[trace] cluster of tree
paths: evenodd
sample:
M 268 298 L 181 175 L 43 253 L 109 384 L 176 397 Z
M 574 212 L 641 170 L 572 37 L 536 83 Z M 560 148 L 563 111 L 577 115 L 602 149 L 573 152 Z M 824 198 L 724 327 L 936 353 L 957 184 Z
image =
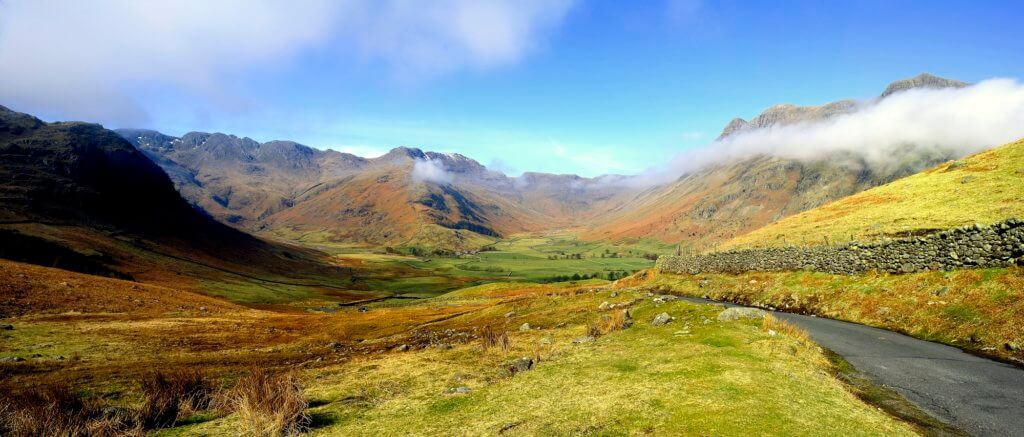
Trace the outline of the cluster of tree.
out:
M 577 281 L 582 280 L 603 278 L 612 281 L 626 277 L 636 272 L 635 270 L 633 271 L 619 270 L 621 271 L 610 271 L 603 274 L 595 272 L 589 273 L 575 273 L 571 275 L 556 275 L 545 280 L 542 282 L 556 282 Z
M 600 277 L 600 273 L 585 273 L 581 274 L 577 272 L 571 275 L 558 275 L 548 278 L 542 282 L 557 282 L 576 281 L 590 279 L 595 279 Z
M 440 257 L 457 257 L 477 253 L 473 251 L 457 252 L 444 249 L 430 249 L 414 246 L 396 248 L 391 246 L 386 246 L 384 250 L 388 254 L 394 254 L 409 255 L 419 257 L 433 256 Z M 480 249 L 483 250 L 495 250 L 493 247 L 489 249 Z
M 563 252 L 557 252 L 560 254 L 553 255 L 549 255 L 547 258 L 550 260 L 566 259 L 567 260 L 579 260 L 583 259 L 583 254 L 579 253 L 574 253 L 566 254 Z
M 612 281 L 626 277 L 636 272 L 637 271 L 631 271 L 633 272 L 623 270 L 621 271 L 611 271 L 606 274 L 606 280 Z

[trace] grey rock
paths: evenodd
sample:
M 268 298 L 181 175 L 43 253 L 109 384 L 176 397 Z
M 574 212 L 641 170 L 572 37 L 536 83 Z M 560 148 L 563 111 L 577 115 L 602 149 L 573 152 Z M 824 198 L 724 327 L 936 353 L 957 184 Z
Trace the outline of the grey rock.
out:
M 931 293 L 935 296 L 940 297 L 945 295 L 950 291 L 950 287 L 946 286 L 944 286 Z
M 512 375 L 530 370 L 534 364 L 534 360 L 529 357 L 524 357 L 512 361 L 505 364 L 505 369 Z
M 14 328 L 14 326 L 10 324 L 0 324 L 0 330 L 13 330 Z
M 575 344 L 579 344 L 593 342 L 597 339 L 593 336 L 591 336 L 587 335 L 589 336 L 584 336 L 576 338 L 573 342 Z
M 519 327 L 519 331 L 522 332 L 528 332 L 532 329 L 529 323 L 524 323 Z
M 393 348 L 393 351 L 398 352 L 405 352 L 409 350 L 410 349 L 409 345 L 405 344 L 403 344 Z
M 0 358 L 0 362 L 21 362 L 25 361 L 25 359 L 21 357 L 15 356 L 11 357 L 6 357 Z
M 664 312 L 659 314 L 652 320 L 651 324 L 654 326 L 660 326 L 665 325 L 675 320 L 675 318 Z
M 506 318 L 510 318 L 514 316 L 515 316 L 516 313 L 514 311 L 510 311 L 504 314 L 505 319 Z
M 766 313 L 764 310 L 755 308 L 735 307 L 728 308 L 720 313 L 717 318 L 721 321 L 731 321 L 748 318 L 750 319 L 763 318 Z
M 463 386 L 461 387 L 456 387 L 450 388 L 446 390 L 446 393 L 451 394 L 467 394 L 471 392 L 471 388 Z

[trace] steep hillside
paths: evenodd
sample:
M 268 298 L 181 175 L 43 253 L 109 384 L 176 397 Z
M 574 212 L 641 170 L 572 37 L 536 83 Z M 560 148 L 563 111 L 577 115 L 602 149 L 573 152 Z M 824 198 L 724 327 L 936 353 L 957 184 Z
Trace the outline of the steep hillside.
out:
M 761 227 L 782 218 L 917 172 L 954 157 L 947 152 L 909 146 L 892 152 L 885 166 L 869 162 L 857 155 L 846 153 L 815 160 L 801 160 L 764 156 L 755 156 L 734 161 L 714 164 L 686 174 L 671 183 L 649 189 L 597 219 L 596 225 L 582 234 L 587 239 L 657 238 L 666 241 L 682 241 L 684 246 L 701 249 Z M 805 107 L 786 104 L 773 106 L 751 120 L 735 119 L 725 127 L 719 139 L 753 130 L 802 122 L 820 122 L 855 111 L 859 104 L 851 100 L 843 100 L 819 106 Z M 915 78 L 891 83 L 877 100 L 896 92 L 915 87 L 960 87 L 966 84 L 921 74 Z
M 259 142 L 224 134 L 190 133 L 178 139 L 150 131 L 124 130 L 120 133 L 164 168 L 186 200 L 222 222 L 243 230 L 281 239 L 311 243 L 432 247 L 453 250 L 476 249 L 499 238 L 522 232 L 573 229 L 589 240 L 657 239 L 702 248 L 758 228 L 779 219 L 916 172 L 955 157 L 948 153 L 910 146 L 895 152 L 884 166 L 868 162 L 857 155 L 837 153 L 814 161 L 755 156 L 715 163 L 685 174 L 673 182 L 639 190 L 629 176 L 606 175 L 599 178 L 533 173 L 512 178 L 459 154 L 442 154 L 400 147 L 379 158 L 366 159 L 333 151 L 323 151 L 286 141 Z M 843 100 L 819 106 L 775 105 L 749 121 L 736 118 L 725 127 L 720 138 L 791 124 L 822 122 L 854 112 L 869 102 Z M 927 75 L 891 83 L 875 101 L 910 88 L 962 87 L 966 84 Z
M 512 179 L 462 155 L 428 152 L 401 146 L 378 158 L 367 159 L 334 151 L 323 151 L 286 141 L 259 142 L 224 134 L 189 133 L 179 139 L 147 130 L 120 130 L 120 134 L 160 165 L 171 177 L 179 191 L 189 202 L 222 222 L 247 231 L 290 240 L 375 245 L 412 245 L 456 250 L 473 249 L 493 242 L 496 237 L 517 233 L 573 226 L 579 218 L 607 209 L 612 200 L 626 191 L 598 180 L 569 175 L 528 174 Z M 417 176 L 417 166 L 428 173 L 426 177 Z
M 1011 217 L 1024 217 L 1024 139 L 959 160 L 951 161 L 925 171 L 864 192 L 829 203 L 821 207 L 801 213 L 725 242 L 721 248 L 731 248 L 757 246 L 775 246 L 805 242 L 811 244 L 847 241 L 851 239 L 868 240 L 882 237 L 924 234 L 936 230 L 977 223 L 993 223 Z
M 34 117 L 0 107 L 0 257 L 89 273 L 159 282 L 175 282 L 189 287 L 227 275 L 250 280 L 258 276 L 282 278 L 342 276 L 343 270 L 322 263 L 322 254 L 306 249 L 270 244 L 223 225 L 196 211 L 183 201 L 163 170 L 115 133 L 98 125 L 76 122 L 45 123 Z

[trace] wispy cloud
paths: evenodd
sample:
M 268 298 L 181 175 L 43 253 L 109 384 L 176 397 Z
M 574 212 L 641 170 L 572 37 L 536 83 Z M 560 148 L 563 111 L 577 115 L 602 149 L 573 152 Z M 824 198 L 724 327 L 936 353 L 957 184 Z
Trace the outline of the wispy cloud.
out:
M 439 0 L 426 5 L 419 2 L 399 0 L 305 0 L 297 2 L 274 0 L 180 0 L 172 2 L 124 0 L 6 0 L 0 6 L 0 100 L 18 109 L 121 124 L 139 123 L 147 117 L 138 91 L 148 86 L 170 87 L 222 108 L 244 109 L 252 103 L 234 86 L 238 79 L 254 71 L 285 67 L 311 51 L 342 56 L 358 56 L 383 64 L 400 76 L 430 77 L 463 69 L 486 69 L 515 63 L 542 44 L 546 35 L 559 24 L 572 5 L 571 0 Z M 333 47 L 349 47 L 353 52 L 325 52 Z
M 424 160 L 416 160 L 411 173 L 412 180 L 417 183 L 428 182 L 439 184 L 444 184 L 452 182 L 452 175 L 447 170 L 442 162 L 428 159 Z
M 868 165 L 887 164 L 892 160 L 893 153 L 910 145 L 922 150 L 930 150 L 953 156 L 961 156 L 1013 141 L 1024 137 L 1024 85 L 1010 79 L 992 79 L 961 89 L 913 89 L 878 100 L 862 102 L 859 111 L 820 122 L 804 123 L 746 131 L 698 148 L 688 150 L 675 156 L 668 165 L 656 167 L 630 180 L 635 184 L 652 184 L 670 181 L 685 173 L 716 163 L 759 155 L 765 155 L 804 160 L 822 159 L 839 151 L 863 158 Z
M 372 158 L 381 156 L 387 153 L 389 149 L 382 147 L 367 145 L 340 145 L 338 146 L 328 146 L 327 149 L 335 150 L 340 152 L 347 153 L 366 158 Z
M 570 149 L 564 144 L 551 140 L 550 144 L 552 153 L 556 158 L 566 160 L 571 162 L 584 173 L 599 175 L 613 173 L 631 173 L 637 170 L 625 164 L 623 160 L 611 148 L 591 146 Z

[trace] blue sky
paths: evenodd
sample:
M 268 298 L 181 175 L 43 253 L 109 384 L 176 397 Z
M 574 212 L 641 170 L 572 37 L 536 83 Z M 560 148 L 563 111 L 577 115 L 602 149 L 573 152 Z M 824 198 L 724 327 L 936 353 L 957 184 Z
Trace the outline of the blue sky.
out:
M 878 94 L 888 82 L 926 72 L 971 82 L 997 77 L 1019 78 L 1024 62 L 1024 5 L 1011 1 L 827 1 L 718 2 L 687 0 L 634 2 L 609 1 L 495 2 L 368 2 L 356 14 L 333 2 L 308 1 L 307 10 L 282 12 L 285 2 L 265 2 L 265 11 L 246 2 L 224 2 L 212 8 L 199 1 L 175 11 L 126 5 L 115 11 L 118 2 L 99 2 L 98 10 L 124 29 L 105 36 L 79 24 L 81 15 L 69 15 L 58 36 L 39 38 L 56 19 L 39 3 L 11 1 L 0 6 L 0 66 L 0 104 L 50 119 L 84 119 L 115 127 L 146 127 L 177 135 L 193 130 L 227 132 L 260 140 L 291 139 L 311 146 L 374 154 L 399 145 L 463 154 L 508 172 L 539 171 L 582 174 L 635 173 L 664 162 L 687 148 L 708 144 L 732 117 L 751 117 L 775 103 L 818 104 L 842 98 L 868 98 Z M 81 57 L 69 48 L 63 60 L 50 49 L 77 45 L 90 54 Z M 450 34 L 451 21 L 470 16 L 465 32 Z M 180 22 L 195 26 L 188 35 L 176 34 Z M 32 37 L 32 52 L 14 50 L 24 45 Z M 213 17 L 207 29 L 197 16 Z

